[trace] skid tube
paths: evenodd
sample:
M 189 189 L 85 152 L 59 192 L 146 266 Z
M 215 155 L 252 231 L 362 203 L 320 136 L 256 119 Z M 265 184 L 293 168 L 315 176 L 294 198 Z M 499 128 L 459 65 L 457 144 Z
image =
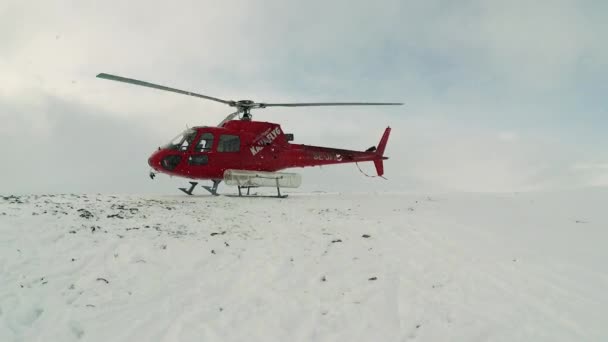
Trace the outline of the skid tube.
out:
M 259 186 L 244 186 L 238 185 L 237 187 L 238 189 L 239 197 L 244 197 L 244 196 L 242 193 L 241 189 L 247 189 L 247 193 L 245 196 L 258 197 L 256 196 L 251 196 L 250 193 L 250 189 L 252 188 L 256 188 Z M 282 195 L 280 191 L 279 180 L 281 178 L 275 178 L 276 183 L 277 195 L 276 197 L 279 198 L 285 198 L 289 195 Z

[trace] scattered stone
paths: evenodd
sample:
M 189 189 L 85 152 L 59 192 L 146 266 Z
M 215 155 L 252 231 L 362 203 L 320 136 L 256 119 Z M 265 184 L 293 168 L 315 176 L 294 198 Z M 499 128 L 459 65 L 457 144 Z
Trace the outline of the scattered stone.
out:
M 94 217 L 94 216 L 90 211 L 81 208 L 76 211 L 80 213 L 80 215 L 79 216 L 86 219 L 90 219 Z
M 372 277 L 367 280 L 372 281 L 378 280 L 377 279 L 377 277 Z
M 226 234 L 226 231 L 221 231 L 223 232 L 214 232 L 210 234 L 211 236 L 222 235 Z
M 225 246 L 227 247 L 231 246 L 226 242 L 224 242 Z
M 106 283 L 107 284 L 109 284 L 109 281 L 107 279 L 99 277 L 100 278 L 95 279 L 98 281 L 102 281 Z
M 212 249 L 211 252 L 212 254 L 216 254 L 215 250 Z
M 417 324 L 416 326 L 416 330 L 417 329 L 421 327 L 421 324 Z
M 91 304 L 86 304 L 86 307 L 95 307 L 95 305 Z
M 166 244 L 162 244 L 164 245 L 161 245 L 161 249 L 166 250 L 167 249 L 167 245 Z
M 363 234 L 362 237 L 365 238 L 370 238 L 371 236 L 367 234 Z
M 123 217 L 119 214 L 111 214 L 113 215 L 108 215 L 107 218 L 113 218 L 124 219 L 124 217 Z
M 326 278 L 324 274 L 321 279 L 322 282 L 326 282 Z
M 336 240 L 332 240 L 331 243 L 339 243 L 343 241 L 340 239 L 334 239 Z
M 76 234 L 76 231 L 74 230 L 70 230 L 69 233 L 72 234 Z
M 6 201 L 7 201 L 11 204 L 23 204 L 24 202 L 22 201 L 20 197 L 14 195 L 10 195 L 8 196 L 2 196 L 2 198 Z

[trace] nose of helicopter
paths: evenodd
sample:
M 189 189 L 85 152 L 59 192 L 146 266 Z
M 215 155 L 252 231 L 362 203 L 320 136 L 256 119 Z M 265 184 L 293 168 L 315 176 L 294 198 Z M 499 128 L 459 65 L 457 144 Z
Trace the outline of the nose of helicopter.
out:
M 149 166 L 153 168 L 154 170 L 159 171 L 161 166 L 162 151 L 159 149 L 152 153 L 148 159 L 148 162 Z

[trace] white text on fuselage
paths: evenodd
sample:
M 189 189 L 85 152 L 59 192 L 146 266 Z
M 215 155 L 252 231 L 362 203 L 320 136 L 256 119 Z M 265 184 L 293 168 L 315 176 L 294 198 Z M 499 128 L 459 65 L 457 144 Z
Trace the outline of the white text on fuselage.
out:
M 250 147 L 250 151 L 254 156 L 258 153 L 266 146 L 271 144 L 276 138 L 278 136 L 281 134 L 281 129 L 277 126 L 269 132 L 268 133 L 264 132 L 261 137 L 257 139 L 254 146 Z

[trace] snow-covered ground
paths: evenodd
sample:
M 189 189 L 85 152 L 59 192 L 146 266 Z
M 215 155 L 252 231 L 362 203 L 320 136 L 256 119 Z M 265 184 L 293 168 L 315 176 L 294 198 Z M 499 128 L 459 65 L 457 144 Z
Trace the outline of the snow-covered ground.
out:
M 608 189 L 588 189 L 574 192 L 526 194 L 292 194 L 288 199 L 194 196 L 74 195 L 0 196 L 0 341 L 458 341 L 608 341 Z

